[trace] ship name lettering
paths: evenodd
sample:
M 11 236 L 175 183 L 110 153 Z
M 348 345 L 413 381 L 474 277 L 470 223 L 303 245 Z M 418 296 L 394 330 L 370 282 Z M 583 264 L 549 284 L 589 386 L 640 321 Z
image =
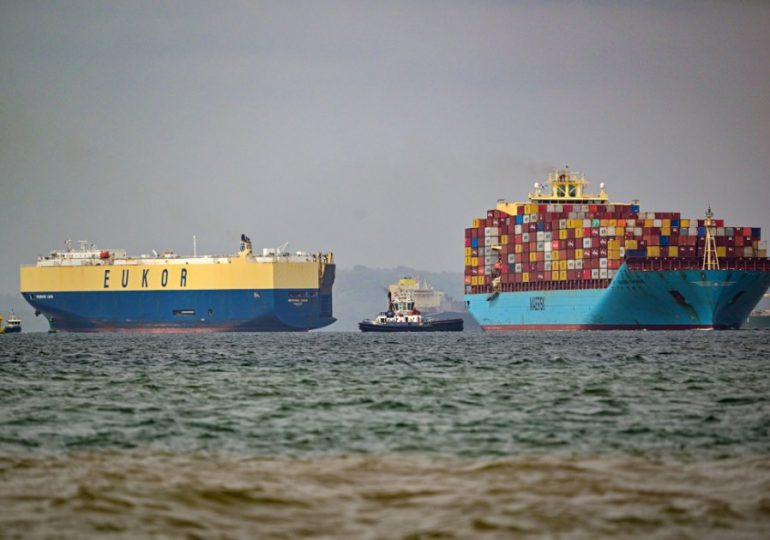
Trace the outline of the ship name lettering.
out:
M 545 297 L 541 296 L 534 296 L 530 298 L 530 311 L 545 311 Z
M 109 288 L 109 278 L 110 270 L 108 269 L 107 268 L 104 272 L 104 278 L 103 287 L 106 288 L 104 289 Z
M 187 274 L 187 270 L 188 269 L 185 268 L 181 269 L 180 282 L 180 287 L 186 287 Z
M 149 269 L 143 269 L 142 272 L 142 286 L 143 288 L 148 287 L 148 279 Z
M 168 269 L 164 269 L 162 272 L 161 277 L 161 285 L 166 288 L 168 281 Z
M 122 272 L 122 277 L 121 284 L 122 282 L 122 287 L 125 288 L 128 286 L 129 278 L 129 270 L 127 269 L 123 269 Z

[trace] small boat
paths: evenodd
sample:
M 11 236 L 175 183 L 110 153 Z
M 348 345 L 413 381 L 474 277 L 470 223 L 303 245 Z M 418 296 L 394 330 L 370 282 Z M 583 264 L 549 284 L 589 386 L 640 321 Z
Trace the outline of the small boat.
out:
M 359 327 L 362 332 L 420 332 L 463 331 L 463 319 L 432 320 L 427 318 L 423 318 L 419 310 L 415 309 L 413 297 L 409 291 L 401 291 L 394 296 L 388 291 L 388 310 L 380 313 L 373 319 L 368 319 L 359 323 Z
M 7 322 L 5 327 L 0 329 L 0 333 L 4 333 L 8 334 L 13 333 L 21 333 L 21 320 L 11 311 Z M 3 316 L 0 313 L 0 328 L 2 325 Z

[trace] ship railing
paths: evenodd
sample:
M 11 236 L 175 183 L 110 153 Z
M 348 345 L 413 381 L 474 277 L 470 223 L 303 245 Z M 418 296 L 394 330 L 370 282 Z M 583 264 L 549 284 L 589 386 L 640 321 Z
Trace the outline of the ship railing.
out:
M 597 279 L 561 280 L 546 280 L 525 282 L 507 283 L 500 283 L 500 289 L 496 292 L 523 292 L 546 291 L 573 290 L 602 289 L 606 289 L 613 279 L 605 278 Z M 466 286 L 466 292 L 473 294 L 488 294 L 494 291 L 489 285 Z
M 630 257 L 625 260 L 626 267 L 632 271 L 659 271 L 692 270 L 701 270 L 703 265 L 701 258 L 683 257 L 655 258 L 647 257 Z M 763 257 L 742 257 L 730 258 L 724 257 L 719 259 L 719 269 L 726 270 L 735 270 L 765 272 L 770 272 L 770 259 Z

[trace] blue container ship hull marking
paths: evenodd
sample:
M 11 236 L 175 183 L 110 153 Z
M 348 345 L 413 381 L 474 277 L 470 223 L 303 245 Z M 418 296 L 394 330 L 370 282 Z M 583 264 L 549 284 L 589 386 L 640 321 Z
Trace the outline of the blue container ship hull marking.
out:
M 731 270 L 630 271 L 624 264 L 607 289 L 542 290 L 519 292 L 502 292 L 496 295 L 482 294 L 465 294 L 468 309 L 484 330 L 506 330 L 649 329 L 739 328 L 770 285 L 770 273 Z

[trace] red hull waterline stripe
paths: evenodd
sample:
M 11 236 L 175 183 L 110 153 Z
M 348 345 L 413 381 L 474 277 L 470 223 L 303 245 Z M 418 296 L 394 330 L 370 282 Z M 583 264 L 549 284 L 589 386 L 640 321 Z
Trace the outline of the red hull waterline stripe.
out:
M 482 325 L 483 331 L 531 331 L 554 330 L 562 330 L 566 331 L 573 330 L 639 330 L 643 329 L 654 330 L 678 330 L 701 329 L 712 329 L 713 325 L 620 325 L 598 324 L 528 324 L 526 325 Z

